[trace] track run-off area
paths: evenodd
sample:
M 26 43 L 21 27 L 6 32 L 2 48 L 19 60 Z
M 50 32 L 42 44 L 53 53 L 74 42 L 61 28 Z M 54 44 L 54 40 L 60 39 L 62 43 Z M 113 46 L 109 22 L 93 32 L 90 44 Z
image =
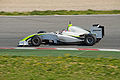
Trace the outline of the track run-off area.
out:
M 65 80 L 89 80 L 87 79 L 96 80 L 119 80 L 120 78 L 120 25 L 120 15 L 83 15 L 67 16 L 61 15 L 63 16 L 54 15 L 56 16 L 0 16 L 0 80 L 53 80 L 58 80 L 56 79 Z M 92 25 L 98 23 L 105 26 L 105 35 L 103 39 L 98 43 L 93 46 L 73 45 L 40 45 L 40 47 L 17 47 L 18 43 L 21 39 L 22 38 L 39 31 L 54 32 L 58 30 L 60 31 L 68 26 L 68 21 L 72 21 L 72 24 L 89 30 Z
M 89 30 L 92 25 L 97 23 L 105 26 L 105 35 L 103 39 L 98 43 L 93 46 L 89 46 L 75 45 L 42 45 L 39 47 L 44 48 L 99 48 L 104 49 L 102 48 L 109 49 L 120 49 L 120 15 L 84 15 L 64 16 L 66 15 L 60 16 L 57 15 L 53 16 L 0 16 L 0 47 L 16 47 L 18 42 L 22 39 L 20 38 L 26 37 L 26 36 L 39 31 L 44 31 L 42 30 L 49 32 L 54 32 L 59 30 L 60 31 L 68 26 L 68 21 L 72 21 L 72 24 L 76 26 L 79 26 L 85 29 L 87 29 Z

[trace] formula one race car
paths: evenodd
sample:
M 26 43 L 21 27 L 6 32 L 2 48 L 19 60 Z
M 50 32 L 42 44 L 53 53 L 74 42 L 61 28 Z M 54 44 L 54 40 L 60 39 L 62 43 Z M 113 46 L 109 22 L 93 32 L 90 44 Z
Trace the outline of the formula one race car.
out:
M 60 32 L 50 32 L 40 31 L 34 34 L 30 35 L 26 37 L 20 41 L 19 40 L 18 46 L 40 46 L 42 44 L 73 44 L 75 43 L 80 44 L 84 44 L 88 46 L 91 46 L 98 42 L 103 38 L 104 34 L 104 26 L 102 26 L 98 24 L 94 24 L 91 28 L 90 30 L 86 30 L 76 26 L 72 26 L 71 22 L 70 25 L 69 23 L 67 29 L 65 29 Z

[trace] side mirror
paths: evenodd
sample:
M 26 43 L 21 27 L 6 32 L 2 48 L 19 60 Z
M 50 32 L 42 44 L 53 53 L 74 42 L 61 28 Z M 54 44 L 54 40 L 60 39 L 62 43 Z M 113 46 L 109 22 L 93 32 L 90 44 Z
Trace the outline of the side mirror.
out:
M 38 34 L 41 33 L 46 33 L 46 31 L 41 31 L 37 32 Z

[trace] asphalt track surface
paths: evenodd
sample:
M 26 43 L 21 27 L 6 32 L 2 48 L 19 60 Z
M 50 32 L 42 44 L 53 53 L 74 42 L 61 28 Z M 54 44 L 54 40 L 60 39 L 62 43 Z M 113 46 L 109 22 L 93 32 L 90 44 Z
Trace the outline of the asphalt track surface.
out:
M 93 46 L 89 46 L 75 45 L 42 45 L 39 47 L 45 47 L 54 48 L 58 47 L 65 48 L 109 48 L 120 49 L 120 15 L 86 15 L 80 15 L 78 16 L 0 16 L 0 47 L 16 47 L 19 40 L 24 37 L 31 34 L 36 32 L 42 30 L 49 32 L 53 31 L 54 32 L 58 30 L 61 30 L 67 27 L 68 21 L 72 21 L 72 24 L 76 26 L 79 26 L 85 29 L 89 29 L 92 25 L 98 23 L 105 26 L 105 35 L 103 39 L 98 43 Z

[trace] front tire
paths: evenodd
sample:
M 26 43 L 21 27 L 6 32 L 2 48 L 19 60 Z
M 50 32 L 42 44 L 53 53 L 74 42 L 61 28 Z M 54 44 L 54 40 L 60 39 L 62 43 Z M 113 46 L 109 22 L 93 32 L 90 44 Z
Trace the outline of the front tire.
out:
M 87 46 L 91 46 L 95 44 L 96 42 L 96 38 L 92 35 L 85 35 L 85 39 L 84 42 Z
M 43 42 L 42 41 L 36 34 L 31 40 L 32 46 L 41 46 L 39 45 Z

